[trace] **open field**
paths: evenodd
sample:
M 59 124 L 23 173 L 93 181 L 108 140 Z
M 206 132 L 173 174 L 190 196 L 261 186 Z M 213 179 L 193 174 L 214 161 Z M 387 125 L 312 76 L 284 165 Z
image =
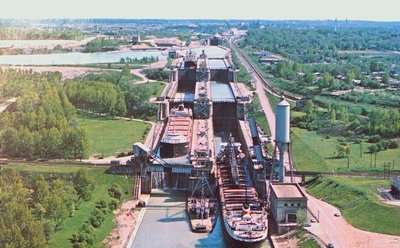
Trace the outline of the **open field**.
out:
M 151 127 L 149 124 L 137 121 L 121 120 L 105 118 L 100 118 L 81 116 L 78 119 L 81 127 L 87 132 L 89 141 L 89 153 L 91 156 L 95 154 L 102 154 L 103 156 L 112 155 L 116 153 L 130 151 L 133 143 L 139 141 L 143 142 L 147 133 Z
M 350 224 L 357 228 L 368 231 L 393 235 L 400 235 L 400 223 L 398 220 L 400 217 L 400 207 L 396 206 L 388 205 L 380 201 L 378 197 L 378 188 L 382 187 L 389 188 L 389 180 L 372 179 L 349 177 L 322 177 L 310 183 L 307 187 L 307 191 L 312 195 L 338 207 L 343 215 Z
M 127 200 L 130 196 L 132 184 L 131 178 L 127 178 L 123 176 L 112 175 L 104 173 L 107 168 L 101 167 L 94 167 L 58 165 L 50 165 L 52 166 L 33 164 L 17 164 L 15 165 L 2 165 L 2 167 L 15 168 L 26 175 L 53 174 L 53 175 L 62 174 L 70 174 L 75 172 L 82 168 L 88 168 L 89 175 L 95 184 L 95 188 L 92 192 L 92 196 L 90 200 L 85 202 L 82 202 L 74 213 L 74 215 L 66 220 L 59 231 L 57 231 L 49 242 L 48 246 L 56 248 L 71 247 L 70 239 L 73 233 L 78 231 L 81 226 L 87 221 L 97 202 L 101 200 L 111 201 L 107 189 L 111 187 L 114 183 L 118 183 L 126 194 L 122 195 Z M 114 214 L 110 213 L 105 216 L 106 217 L 100 228 L 95 229 L 95 243 L 97 247 L 103 247 L 102 242 L 108 235 L 111 231 L 113 227 L 113 222 Z
M 147 92 L 150 92 L 150 98 L 160 96 L 166 85 L 165 83 L 161 82 L 147 82 L 149 83 L 135 84 L 134 83 L 134 87 L 141 87 L 145 88 Z
M 347 170 L 347 158 L 338 159 L 335 154 L 337 145 L 339 144 L 336 137 L 332 137 L 328 139 L 318 134 L 314 131 L 309 131 L 297 128 L 292 128 L 292 145 L 293 157 L 297 170 L 306 171 L 317 171 L 330 172 L 333 170 Z M 363 142 L 361 146 L 362 147 L 361 158 L 360 155 L 360 145 L 349 143 L 351 149 L 349 157 L 350 159 L 350 169 L 354 169 L 358 168 L 365 169 L 370 169 L 371 155 L 367 153 L 369 144 Z M 391 163 L 395 160 L 395 165 L 394 169 L 400 169 L 400 149 L 389 149 L 377 153 L 377 167 L 372 169 L 383 171 L 383 163 Z M 374 155 L 372 161 L 374 167 Z

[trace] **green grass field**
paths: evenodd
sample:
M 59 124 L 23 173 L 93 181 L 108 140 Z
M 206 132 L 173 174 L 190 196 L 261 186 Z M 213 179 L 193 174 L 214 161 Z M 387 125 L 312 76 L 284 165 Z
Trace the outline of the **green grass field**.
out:
M 75 172 L 82 168 L 88 168 L 89 175 L 95 184 L 91 199 L 87 202 L 83 202 L 79 205 L 79 209 L 75 211 L 74 215 L 66 220 L 59 231 L 57 231 L 49 242 L 48 246 L 56 248 L 71 247 L 72 245 L 69 240 L 74 232 L 77 232 L 82 225 L 87 221 L 97 202 L 104 199 L 108 201 L 112 199 L 109 197 L 107 189 L 111 187 L 115 183 L 120 184 L 124 191 L 128 193 L 122 196 L 126 199 L 131 197 L 132 179 L 121 176 L 113 175 L 104 173 L 106 169 L 105 167 L 94 167 L 61 165 L 59 166 L 53 165 L 49 166 L 45 165 L 29 164 L 18 164 L 16 165 L 2 165 L 2 167 L 13 167 L 22 172 L 33 174 L 66 174 Z M 106 214 L 105 220 L 100 228 L 95 229 L 95 243 L 97 247 L 103 247 L 102 242 L 108 235 L 111 231 L 114 225 L 114 213 Z
M 291 129 L 293 159 L 298 170 L 332 172 L 332 170 L 338 170 L 347 171 L 347 158 L 337 159 L 335 154 L 336 150 L 336 147 L 339 143 L 335 137 L 327 139 L 313 131 L 296 128 Z M 367 153 L 369 144 L 362 142 L 362 157 L 360 157 L 360 144 L 347 143 L 351 146 L 351 151 L 349 156 L 350 160 L 350 169 L 370 169 L 370 162 L 371 156 Z M 395 169 L 400 169 L 400 149 L 391 149 L 377 153 L 377 167 L 372 169 L 383 171 L 383 164 L 395 161 Z M 373 167 L 374 165 L 374 156 L 373 158 Z
M 134 85 L 134 87 L 145 87 L 147 91 L 151 93 L 150 97 L 155 97 L 160 96 L 166 85 L 166 83 L 160 82 L 148 82 L 150 83 L 138 84 Z
M 386 204 L 380 201 L 378 197 L 378 193 L 377 189 L 382 187 L 389 188 L 389 180 L 369 179 L 358 177 L 322 177 L 307 185 L 307 191 L 316 197 L 321 198 L 325 201 L 338 207 L 343 215 L 349 223 L 357 228 L 368 231 L 396 235 L 400 235 L 400 207 Z
M 104 118 L 84 117 L 80 116 L 78 119 L 80 126 L 87 132 L 89 141 L 89 155 L 100 154 L 104 156 L 116 154 L 116 153 L 130 151 L 133 143 L 136 142 L 143 142 L 152 125 L 137 121 L 120 120 Z
M 298 229 L 295 234 L 295 235 L 298 240 L 297 245 L 297 247 L 302 248 L 320 248 L 320 246 L 316 240 L 312 238 L 311 238 L 307 235 L 307 231 L 303 229 Z

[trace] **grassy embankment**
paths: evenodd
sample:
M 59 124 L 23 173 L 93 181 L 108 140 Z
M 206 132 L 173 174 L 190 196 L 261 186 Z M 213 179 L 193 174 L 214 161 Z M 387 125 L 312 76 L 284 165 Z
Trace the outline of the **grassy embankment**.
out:
M 337 159 L 335 153 L 336 147 L 340 142 L 334 137 L 327 139 L 314 131 L 309 131 L 298 128 L 292 128 L 291 131 L 293 157 L 297 170 L 306 171 L 315 171 L 332 172 L 332 170 L 347 171 L 347 158 Z M 350 153 L 349 157 L 350 163 L 350 169 L 355 170 L 370 170 L 371 155 L 367 153 L 369 144 L 363 142 L 361 156 L 360 155 L 360 144 L 347 143 L 350 147 Z M 398 164 L 400 156 L 400 149 L 390 149 L 383 151 L 377 152 L 377 166 L 372 170 L 383 171 L 383 163 L 391 163 L 395 160 L 395 169 L 399 169 Z M 373 155 L 372 159 L 373 167 L 375 163 L 375 159 Z
M 313 238 L 308 235 L 306 230 L 302 229 L 296 231 L 295 235 L 298 240 L 297 245 L 297 247 L 302 248 L 319 248 L 321 247 L 317 241 Z
M 322 177 L 307 185 L 307 191 L 315 197 L 320 198 L 329 203 L 334 205 L 340 209 L 341 213 L 351 225 L 357 228 L 368 231 L 393 235 L 400 235 L 400 222 L 398 221 L 400 217 L 400 207 L 386 204 L 380 201 L 377 189 L 383 187 L 388 188 L 389 184 L 388 180 L 384 180 L 349 177 Z
M 122 188 L 125 193 L 122 198 L 127 199 L 131 196 L 132 179 L 121 176 L 105 174 L 106 167 L 99 167 L 95 168 L 91 167 L 88 170 L 89 175 L 95 185 L 90 201 L 82 202 L 74 213 L 74 215 L 66 220 L 63 224 L 60 230 L 57 231 L 49 242 L 48 246 L 51 248 L 54 247 L 60 248 L 72 246 L 69 239 L 71 238 L 73 233 L 77 232 L 82 225 L 86 222 L 94 209 L 98 201 L 103 200 L 110 201 L 111 199 L 108 193 L 107 189 L 111 187 L 114 183 L 118 183 Z M 50 166 L 34 164 L 22 164 L 20 165 L 2 165 L 2 167 L 13 167 L 15 168 L 26 176 L 32 177 L 37 176 L 40 174 L 52 174 L 53 176 L 64 175 L 64 180 L 66 175 L 71 174 L 82 168 L 87 168 L 83 166 L 74 166 L 52 165 Z M 110 233 L 114 225 L 113 221 L 114 217 L 114 213 L 108 213 L 104 221 L 100 227 L 95 229 L 95 241 L 96 247 L 103 247 L 102 242 Z
M 267 120 L 263 111 L 262 110 L 261 105 L 259 99 L 257 95 L 253 95 L 253 100 L 248 108 L 249 112 L 249 116 L 254 116 L 256 120 L 256 122 L 264 131 L 267 135 L 270 135 L 270 131 Z
M 113 155 L 119 152 L 123 152 L 130 151 L 133 143 L 136 142 L 143 142 L 147 134 L 151 127 L 151 125 L 143 122 L 136 121 L 112 119 L 108 118 L 94 117 L 80 116 L 78 119 L 81 127 L 87 132 L 89 143 L 89 154 L 92 155 L 104 156 Z

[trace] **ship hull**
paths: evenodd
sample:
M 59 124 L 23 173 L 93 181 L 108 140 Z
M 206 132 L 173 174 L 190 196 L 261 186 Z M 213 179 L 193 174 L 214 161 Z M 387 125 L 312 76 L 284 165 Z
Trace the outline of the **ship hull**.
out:
M 252 185 L 246 171 L 245 165 L 238 154 L 240 151 L 231 147 L 235 144 L 232 142 L 225 147 L 225 160 L 222 156 L 217 164 L 217 171 L 216 176 L 218 184 L 219 198 L 224 226 L 226 231 L 232 239 L 238 241 L 246 243 L 255 243 L 260 242 L 266 239 L 268 235 L 268 215 L 259 199 L 255 188 L 248 185 Z M 233 172 L 231 164 L 234 164 L 235 174 Z M 235 155 L 237 159 L 233 161 L 232 156 Z
M 207 217 L 202 219 L 198 217 L 190 207 L 190 197 L 186 203 L 186 211 L 189 218 L 190 223 L 192 232 L 199 233 L 207 233 L 212 232 L 212 231 L 215 226 L 218 216 L 218 203 L 216 199 L 214 198 L 207 198 L 212 204 L 213 206 L 209 208 L 209 213 Z M 191 199 L 195 199 L 197 198 L 193 198 Z
M 266 231 L 261 235 L 253 238 L 243 237 L 240 236 L 234 233 L 231 229 L 231 228 L 227 222 L 226 218 L 222 218 L 224 219 L 224 226 L 226 231 L 232 239 L 236 240 L 237 241 L 248 243 L 254 243 L 263 241 L 267 238 L 268 234 L 268 231 Z

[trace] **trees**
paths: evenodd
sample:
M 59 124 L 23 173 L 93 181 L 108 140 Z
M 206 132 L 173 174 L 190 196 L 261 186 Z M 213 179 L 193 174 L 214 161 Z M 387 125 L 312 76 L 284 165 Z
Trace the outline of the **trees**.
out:
M 314 83 L 316 79 L 315 75 L 314 74 L 310 72 L 306 72 L 303 79 L 305 84 L 308 85 L 310 85 Z
M 108 189 L 108 191 L 111 197 L 115 198 L 116 199 L 121 200 L 121 199 L 123 192 L 122 188 L 119 184 L 115 183 L 116 184 L 113 184 L 111 188 Z
M 32 215 L 30 211 L 26 205 L 19 203 L 14 200 L 4 204 L 0 213 L 0 244 L 5 247 L 37 248 L 41 248 L 46 246 L 46 241 L 44 233 L 43 226 L 40 221 L 36 220 Z
M 34 204 L 34 208 L 33 212 L 38 219 L 42 221 L 44 228 L 44 232 L 47 240 L 49 240 L 55 231 L 57 231 L 61 226 L 64 220 L 68 218 L 73 213 L 77 200 L 75 196 L 76 192 L 64 184 L 64 182 L 59 179 L 55 179 L 49 182 L 41 174 L 36 180 L 32 199 Z
M 162 68 L 159 68 L 155 69 L 144 69 L 143 72 L 146 76 L 147 78 L 160 81 L 167 81 L 169 78 L 169 73 Z
M 90 199 L 91 195 L 91 191 L 93 190 L 94 186 L 90 178 L 89 178 L 87 170 L 81 169 L 75 173 L 75 174 L 73 178 L 74 185 L 74 189 L 75 189 L 78 195 L 79 199 L 84 200 L 86 201 Z
M 384 137 L 393 138 L 399 135 L 400 129 L 400 110 L 391 109 L 389 110 L 373 109 L 368 116 L 369 120 L 368 124 L 368 128 L 371 134 L 378 134 Z
M 42 223 L 33 216 L 28 206 L 28 192 L 24 185 L 20 174 L 14 169 L 4 169 L 0 171 L 0 227 L 0 243 L 4 247 L 34 247 L 40 248 L 46 246 L 46 242 Z
M 314 110 L 314 105 L 312 101 L 313 100 L 308 100 L 305 105 L 304 108 L 304 112 L 307 114 L 312 114 Z
M 297 224 L 300 226 L 305 226 L 303 225 L 307 223 L 307 213 L 305 209 L 298 209 L 296 212 Z
M 83 144 L 88 143 L 84 140 L 85 136 L 76 124 L 75 126 L 73 120 L 76 111 L 69 101 L 61 85 L 59 75 L 52 73 L 34 74 L 31 72 L 16 72 L 11 70 L 7 71 L 8 79 L 0 84 L 0 90 L 5 91 L 8 96 L 18 96 L 18 106 L 16 111 L 11 113 L 2 113 L 0 143 L 6 156 L 13 157 L 33 159 L 38 157 L 45 158 L 76 158 L 71 155 L 85 155 L 88 146 L 81 145 L 78 152 L 70 152 L 76 148 L 71 148 L 67 145 Z M 72 132 L 75 132 L 75 142 L 65 143 L 63 139 Z
M 116 86 L 111 83 L 99 82 L 94 81 L 74 80 L 69 80 L 65 85 L 65 90 L 69 100 L 71 101 L 74 106 L 82 110 L 100 114 L 115 115 L 122 115 L 122 116 L 126 114 L 126 108 L 124 96 L 120 90 Z
M 341 143 L 336 146 L 337 156 L 337 158 L 341 158 L 348 157 L 350 153 L 350 151 L 351 151 L 349 146 L 345 143 Z

